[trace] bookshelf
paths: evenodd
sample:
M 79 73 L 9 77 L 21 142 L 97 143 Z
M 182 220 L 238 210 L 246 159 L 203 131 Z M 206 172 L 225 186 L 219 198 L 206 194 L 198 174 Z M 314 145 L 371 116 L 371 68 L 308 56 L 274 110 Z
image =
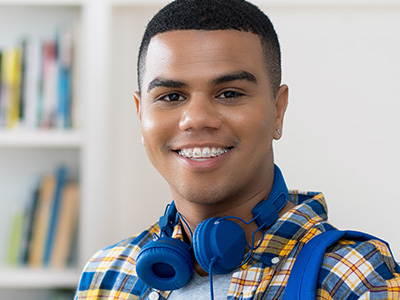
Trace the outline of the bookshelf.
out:
M 72 91 L 74 103 L 74 124 L 71 129 L 43 129 L 36 126 L 16 126 L 20 128 L 5 128 L 4 123 L 0 130 L 0 189 L 1 193 L 0 202 L 2 209 L 0 215 L 0 245 L 8 245 L 9 239 L 11 222 L 15 208 L 24 207 L 29 199 L 33 185 L 44 174 L 54 171 L 59 164 L 65 164 L 68 170 L 69 179 L 79 182 L 82 187 L 82 172 L 85 167 L 81 158 L 84 151 L 84 138 L 86 133 L 80 121 L 83 107 L 81 103 L 79 82 L 82 78 L 79 74 L 81 51 L 80 35 L 83 6 L 83 1 L 0 1 L 0 48 L 5 51 L 20 43 L 21 39 L 26 38 L 43 41 L 54 40 L 57 30 L 66 26 L 74 26 L 74 36 L 77 40 L 74 44 L 74 68 L 78 72 L 73 78 L 74 82 Z M 81 265 L 78 254 L 74 254 L 79 262 L 75 263 L 72 267 L 58 269 L 11 266 L 6 261 L 7 247 L 0 247 L 0 298 L 15 299 L 38 299 L 51 298 L 55 295 L 50 291 L 63 289 L 74 290 L 78 281 Z M 73 252 L 79 252 L 79 248 Z
M 109 190 L 106 183 L 112 178 L 108 175 L 109 131 L 111 121 L 108 117 L 108 88 L 109 48 L 111 8 L 109 1 L 52 0 L 36 1 L 24 0 L 10 1 L 0 0 L 0 50 L 17 44 L 21 37 L 32 37 L 42 39 L 53 37 L 59 26 L 72 25 L 76 31 L 74 48 L 73 85 L 74 117 L 73 128 L 66 130 L 54 129 L 26 128 L 0 129 L 0 204 L 2 208 L 0 212 L 0 245 L 7 245 L 13 208 L 23 205 L 27 201 L 32 184 L 42 175 L 53 171 L 60 162 L 66 165 L 71 179 L 78 182 L 80 186 L 80 202 L 76 249 L 73 254 L 75 263 L 67 268 L 55 269 L 48 268 L 10 267 L 5 261 L 6 247 L 0 247 L 0 299 L 61 299 L 59 295 L 64 295 L 63 299 L 69 299 L 63 291 L 75 289 L 83 266 L 92 254 L 99 249 L 114 241 L 112 223 L 103 221 L 110 217 Z

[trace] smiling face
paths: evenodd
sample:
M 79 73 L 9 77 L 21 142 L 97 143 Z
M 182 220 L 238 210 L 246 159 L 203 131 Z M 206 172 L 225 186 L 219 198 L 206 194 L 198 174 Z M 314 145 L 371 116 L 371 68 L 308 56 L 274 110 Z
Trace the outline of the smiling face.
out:
M 168 32 L 156 35 L 150 42 L 145 63 L 146 68 L 143 78 L 141 95 L 135 92 L 135 98 L 138 109 L 144 146 L 152 163 L 169 184 L 173 196 L 176 203 L 210 204 L 228 207 L 238 205 L 259 194 L 264 198 L 273 184 L 273 161 L 272 140 L 281 138 L 276 129 L 282 130 L 283 117 L 287 104 L 287 87 L 282 85 L 275 98 L 271 90 L 270 83 L 264 62 L 261 43 L 257 35 L 250 33 L 232 30 L 206 31 L 187 30 Z

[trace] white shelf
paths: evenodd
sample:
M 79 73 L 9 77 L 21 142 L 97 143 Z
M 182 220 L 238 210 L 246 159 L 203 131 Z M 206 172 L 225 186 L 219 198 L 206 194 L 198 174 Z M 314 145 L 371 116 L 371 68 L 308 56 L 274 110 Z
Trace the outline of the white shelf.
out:
M 111 5 L 120 6 L 160 6 L 160 7 L 165 5 L 169 2 L 171 2 L 172 1 L 158 0 L 110 0 Z
M 258 6 L 286 6 L 307 7 L 311 6 L 315 7 L 332 6 L 362 6 L 376 6 L 380 7 L 389 6 L 400 6 L 400 0 L 250 0 L 250 2 Z M 112 5 L 119 6 L 163 6 L 172 1 L 159 0 L 108 0 Z
M 80 148 L 82 143 L 82 138 L 81 133 L 77 131 L 57 130 L 33 130 L 29 131 L 15 130 L 17 131 L 0 130 L 0 148 L 13 148 L 17 147 L 32 148 Z
M 61 270 L 41 269 L 17 268 L 18 269 L 11 268 L 9 269 L 2 269 L 0 272 L 0 289 L 49 289 L 58 288 L 75 289 L 79 281 L 81 271 L 72 269 Z
M 34 0 L 0 0 L 0 5 L 15 5 L 36 6 L 81 6 L 86 1 L 78 0 L 42 0 L 38 1 Z

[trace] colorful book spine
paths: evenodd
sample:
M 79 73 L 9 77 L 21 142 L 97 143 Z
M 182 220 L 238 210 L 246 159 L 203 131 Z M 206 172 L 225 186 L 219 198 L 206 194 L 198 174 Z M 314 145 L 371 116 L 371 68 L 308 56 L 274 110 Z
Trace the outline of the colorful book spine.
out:
M 39 184 L 35 186 L 31 193 L 31 197 L 28 202 L 26 206 L 26 213 L 24 219 L 24 227 L 22 241 L 20 251 L 20 256 L 19 261 L 21 265 L 27 265 L 28 263 L 30 250 L 29 248 L 32 237 L 34 224 L 34 220 L 38 205 L 39 194 L 40 192 L 40 188 Z
M 58 222 L 58 218 L 60 213 L 61 199 L 65 184 L 66 180 L 66 170 L 65 166 L 60 166 L 56 172 L 56 185 L 53 197 L 52 205 L 50 213 L 50 217 L 49 224 L 47 232 L 47 236 L 44 250 L 43 261 L 43 265 L 49 265 L 50 258 L 54 243 L 56 227 Z
M 48 174 L 43 177 L 40 190 L 39 197 L 38 207 L 34 219 L 34 223 L 31 243 L 30 244 L 30 250 L 28 262 L 30 267 L 39 267 L 43 266 L 44 253 L 48 229 L 49 228 L 52 204 L 54 200 L 54 196 L 56 184 L 56 180 L 54 174 Z
M 23 237 L 24 211 L 22 208 L 19 207 L 14 209 L 12 220 L 11 228 L 9 238 L 7 256 L 6 262 L 10 265 L 17 265 L 19 261 L 19 251 Z
M 73 52 L 73 38 L 71 30 L 66 30 L 59 33 L 57 38 L 58 52 L 59 71 L 58 75 L 58 95 L 57 128 L 71 128 L 71 116 L 72 94 L 72 74 Z
M 4 127 L 5 121 L 5 106 L 4 104 L 5 100 L 5 96 L 3 93 L 3 86 L 4 82 L 3 77 L 3 50 L 2 52 L 0 48 L 0 128 L 3 127 Z
M 57 86 L 58 70 L 57 66 L 56 45 L 55 41 L 48 41 L 43 44 L 42 61 L 42 77 L 43 81 L 42 90 L 42 101 L 41 120 L 40 127 L 46 129 L 53 127 L 56 107 L 57 101 Z
M 53 246 L 50 259 L 50 267 L 55 268 L 62 268 L 67 266 L 73 247 L 74 240 L 76 236 L 76 232 L 79 210 L 79 188 L 78 183 L 68 182 L 65 187 L 62 194 L 62 198 L 58 220 L 56 228 Z
M 19 106 L 21 87 L 21 75 L 22 70 L 21 66 L 22 54 L 22 50 L 18 47 L 5 52 L 2 58 L 2 78 L 4 82 L 3 87 L 5 87 L 6 92 L 4 100 L 5 101 L 3 109 L 5 110 L 6 117 L 5 122 L 5 126 L 10 129 L 16 127 L 19 121 Z

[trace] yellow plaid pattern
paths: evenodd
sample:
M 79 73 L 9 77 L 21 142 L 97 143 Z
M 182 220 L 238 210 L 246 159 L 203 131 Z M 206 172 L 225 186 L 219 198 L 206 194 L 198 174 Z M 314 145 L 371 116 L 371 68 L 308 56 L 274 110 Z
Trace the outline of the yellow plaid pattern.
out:
M 266 232 L 260 245 L 247 263 L 233 273 L 227 299 L 232 300 L 283 299 L 286 285 L 295 260 L 305 243 L 323 231 L 335 229 L 327 221 L 327 210 L 325 200 L 321 193 L 291 191 L 289 200 L 297 206 L 284 215 L 270 228 Z M 366 242 L 359 242 L 342 240 L 327 250 L 318 278 L 316 299 L 324 300 L 381 299 L 395 299 L 400 300 L 400 268 L 396 263 L 386 245 L 379 241 L 373 240 Z M 135 269 L 135 260 L 142 246 L 151 240 L 153 234 L 160 232 L 157 224 L 137 236 L 125 240 L 115 245 L 99 251 L 88 263 L 82 275 L 80 283 L 74 300 L 93 299 L 135 300 L 150 299 L 167 299 L 171 291 L 157 291 L 143 284 L 137 277 Z M 177 224 L 173 236 L 182 240 L 182 228 Z

